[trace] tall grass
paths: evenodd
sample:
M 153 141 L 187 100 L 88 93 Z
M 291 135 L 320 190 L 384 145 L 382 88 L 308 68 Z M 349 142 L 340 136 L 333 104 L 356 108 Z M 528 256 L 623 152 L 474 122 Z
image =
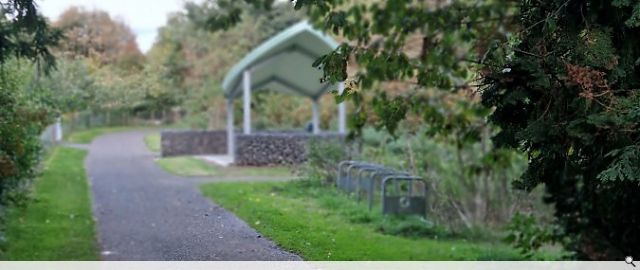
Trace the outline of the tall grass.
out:
M 331 185 L 336 173 L 336 166 L 339 161 L 345 159 L 362 160 L 382 164 L 388 167 L 413 173 L 424 178 L 428 187 L 428 215 L 431 222 L 448 230 L 452 233 L 466 231 L 502 231 L 516 212 L 534 213 L 544 221 L 551 218 L 551 208 L 542 203 L 542 187 L 529 193 L 514 188 L 514 184 L 527 167 L 525 156 L 512 150 L 494 149 L 491 144 L 487 133 L 481 142 L 458 144 L 451 140 L 440 140 L 425 136 L 423 131 L 416 134 L 402 134 L 395 138 L 383 132 L 365 128 L 360 147 L 353 143 L 350 147 L 361 151 L 345 151 L 345 147 L 323 143 L 311 144 L 309 148 L 309 161 L 302 167 L 306 176 L 315 179 L 322 179 Z

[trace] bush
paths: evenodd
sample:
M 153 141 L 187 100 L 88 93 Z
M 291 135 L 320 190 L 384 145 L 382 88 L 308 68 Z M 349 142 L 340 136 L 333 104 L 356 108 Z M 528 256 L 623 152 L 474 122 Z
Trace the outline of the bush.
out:
M 507 227 L 508 234 L 505 238 L 505 241 L 511 244 L 515 247 L 527 258 L 531 258 L 535 253 L 539 249 L 544 245 L 553 242 L 553 231 L 551 227 L 540 224 L 532 214 L 526 214 L 516 213 Z
M 334 141 L 318 140 L 311 140 L 307 146 L 307 161 L 297 169 L 299 175 L 306 177 L 310 180 L 320 181 L 326 184 L 331 184 L 335 183 L 335 178 L 339 162 L 349 159 L 349 154 L 348 147 L 345 147 L 345 144 Z
M 35 174 L 35 167 L 38 163 L 41 150 L 40 135 L 46 123 L 50 122 L 49 110 L 47 106 L 43 105 L 42 96 L 29 92 L 27 87 L 31 73 L 29 69 L 19 69 L 10 64 L 3 68 L 0 74 L 0 204 L 19 201 L 28 182 Z

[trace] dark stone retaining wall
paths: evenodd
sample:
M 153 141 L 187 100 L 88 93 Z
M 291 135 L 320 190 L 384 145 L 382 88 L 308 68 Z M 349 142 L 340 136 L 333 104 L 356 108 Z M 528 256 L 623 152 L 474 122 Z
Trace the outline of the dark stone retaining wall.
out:
M 344 135 L 336 133 L 325 133 L 318 135 L 302 132 L 260 132 L 244 136 L 240 131 L 236 131 L 235 165 L 242 166 L 267 166 L 287 164 L 299 164 L 305 161 L 307 144 L 311 139 L 343 141 Z M 186 155 L 227 155 L 227 130 L 214 130 L 212 131 L 162 131 L 161 136 L 161 155 L 164 157 Z
M 227 130 L 213 130 L 211 131 L 163 131 L 161 134 L 161 154 L 163 157 L 184 155 L 197 155 L 220 154 L 227 154 Z
M 298 164 L 306 161 L 306 145 L 311 139 L 343 141 L 344 135 L 333 133 L 326 133 L 317 135 L 301 132 L 261 132 L 248 135 L 240 134 L 236 134 L 235 164 L 241 166 L 265 166 L 285 164 Z

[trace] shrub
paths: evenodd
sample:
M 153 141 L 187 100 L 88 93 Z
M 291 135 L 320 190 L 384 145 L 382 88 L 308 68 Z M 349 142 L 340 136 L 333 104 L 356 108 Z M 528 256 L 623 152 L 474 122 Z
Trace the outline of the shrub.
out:
M 531 214 L 526 214 L 516 213 L 507 227 L 508 234 L 505 238 L 505 241 L 511 244 L 515 247 L 527 258 L 531 258 L 535 253 L 539 249 L 544 245 L 553 241 L 554 237 L 552 227 L 543 225 L 537 222 L 536 218 Z
M 319 140 L 310 140 L 307 146 L 307 161 L 297 169 L 299 175 L 306 177 L 310 180 L 319 180 L 326 184 L 330 184 L 335 183 L 335 178 L 339 162 L 343 160 L 348 159 L 349 155 L 348 147 L 346 147 L 344 143 L 340 143 L 335 141 L 325 140 L 317 139 Z
M 34 169 L 39 160 L 41 150 L 40 135 L 46 123 L 50 122 L 49 110 L 41 103 L 40 96 L 28 92 L 26 87 L 30 74 L 29 70 L 19 69 L 12 65 L 7 65 L 0 72 L 0 203 L 5 203 L 11 201 L 16 202 L 20 198 L 27 183 L 34 175 Z

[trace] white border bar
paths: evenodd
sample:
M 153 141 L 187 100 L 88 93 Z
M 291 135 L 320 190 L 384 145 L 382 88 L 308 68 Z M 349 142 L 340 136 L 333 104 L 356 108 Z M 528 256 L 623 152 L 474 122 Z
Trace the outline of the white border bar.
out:
M 541 261 L 537 262 L 515 262 L 511 261 L 497 262 L 260 262 L 236 262 L 232 261 L 220 262 L 159 262 L 155 261 L 135 262 L 111 262 L 0 262 L 0 269 L 5 270 L 109 270 L 113 269 L 124 270 L 218 270 L 327 270 L 470 270 L 590 270 L 618 270 L 631 270 L 635 268 L 622 261 L 611 261 L 589 262 L 582 261 L 560 262 Z

